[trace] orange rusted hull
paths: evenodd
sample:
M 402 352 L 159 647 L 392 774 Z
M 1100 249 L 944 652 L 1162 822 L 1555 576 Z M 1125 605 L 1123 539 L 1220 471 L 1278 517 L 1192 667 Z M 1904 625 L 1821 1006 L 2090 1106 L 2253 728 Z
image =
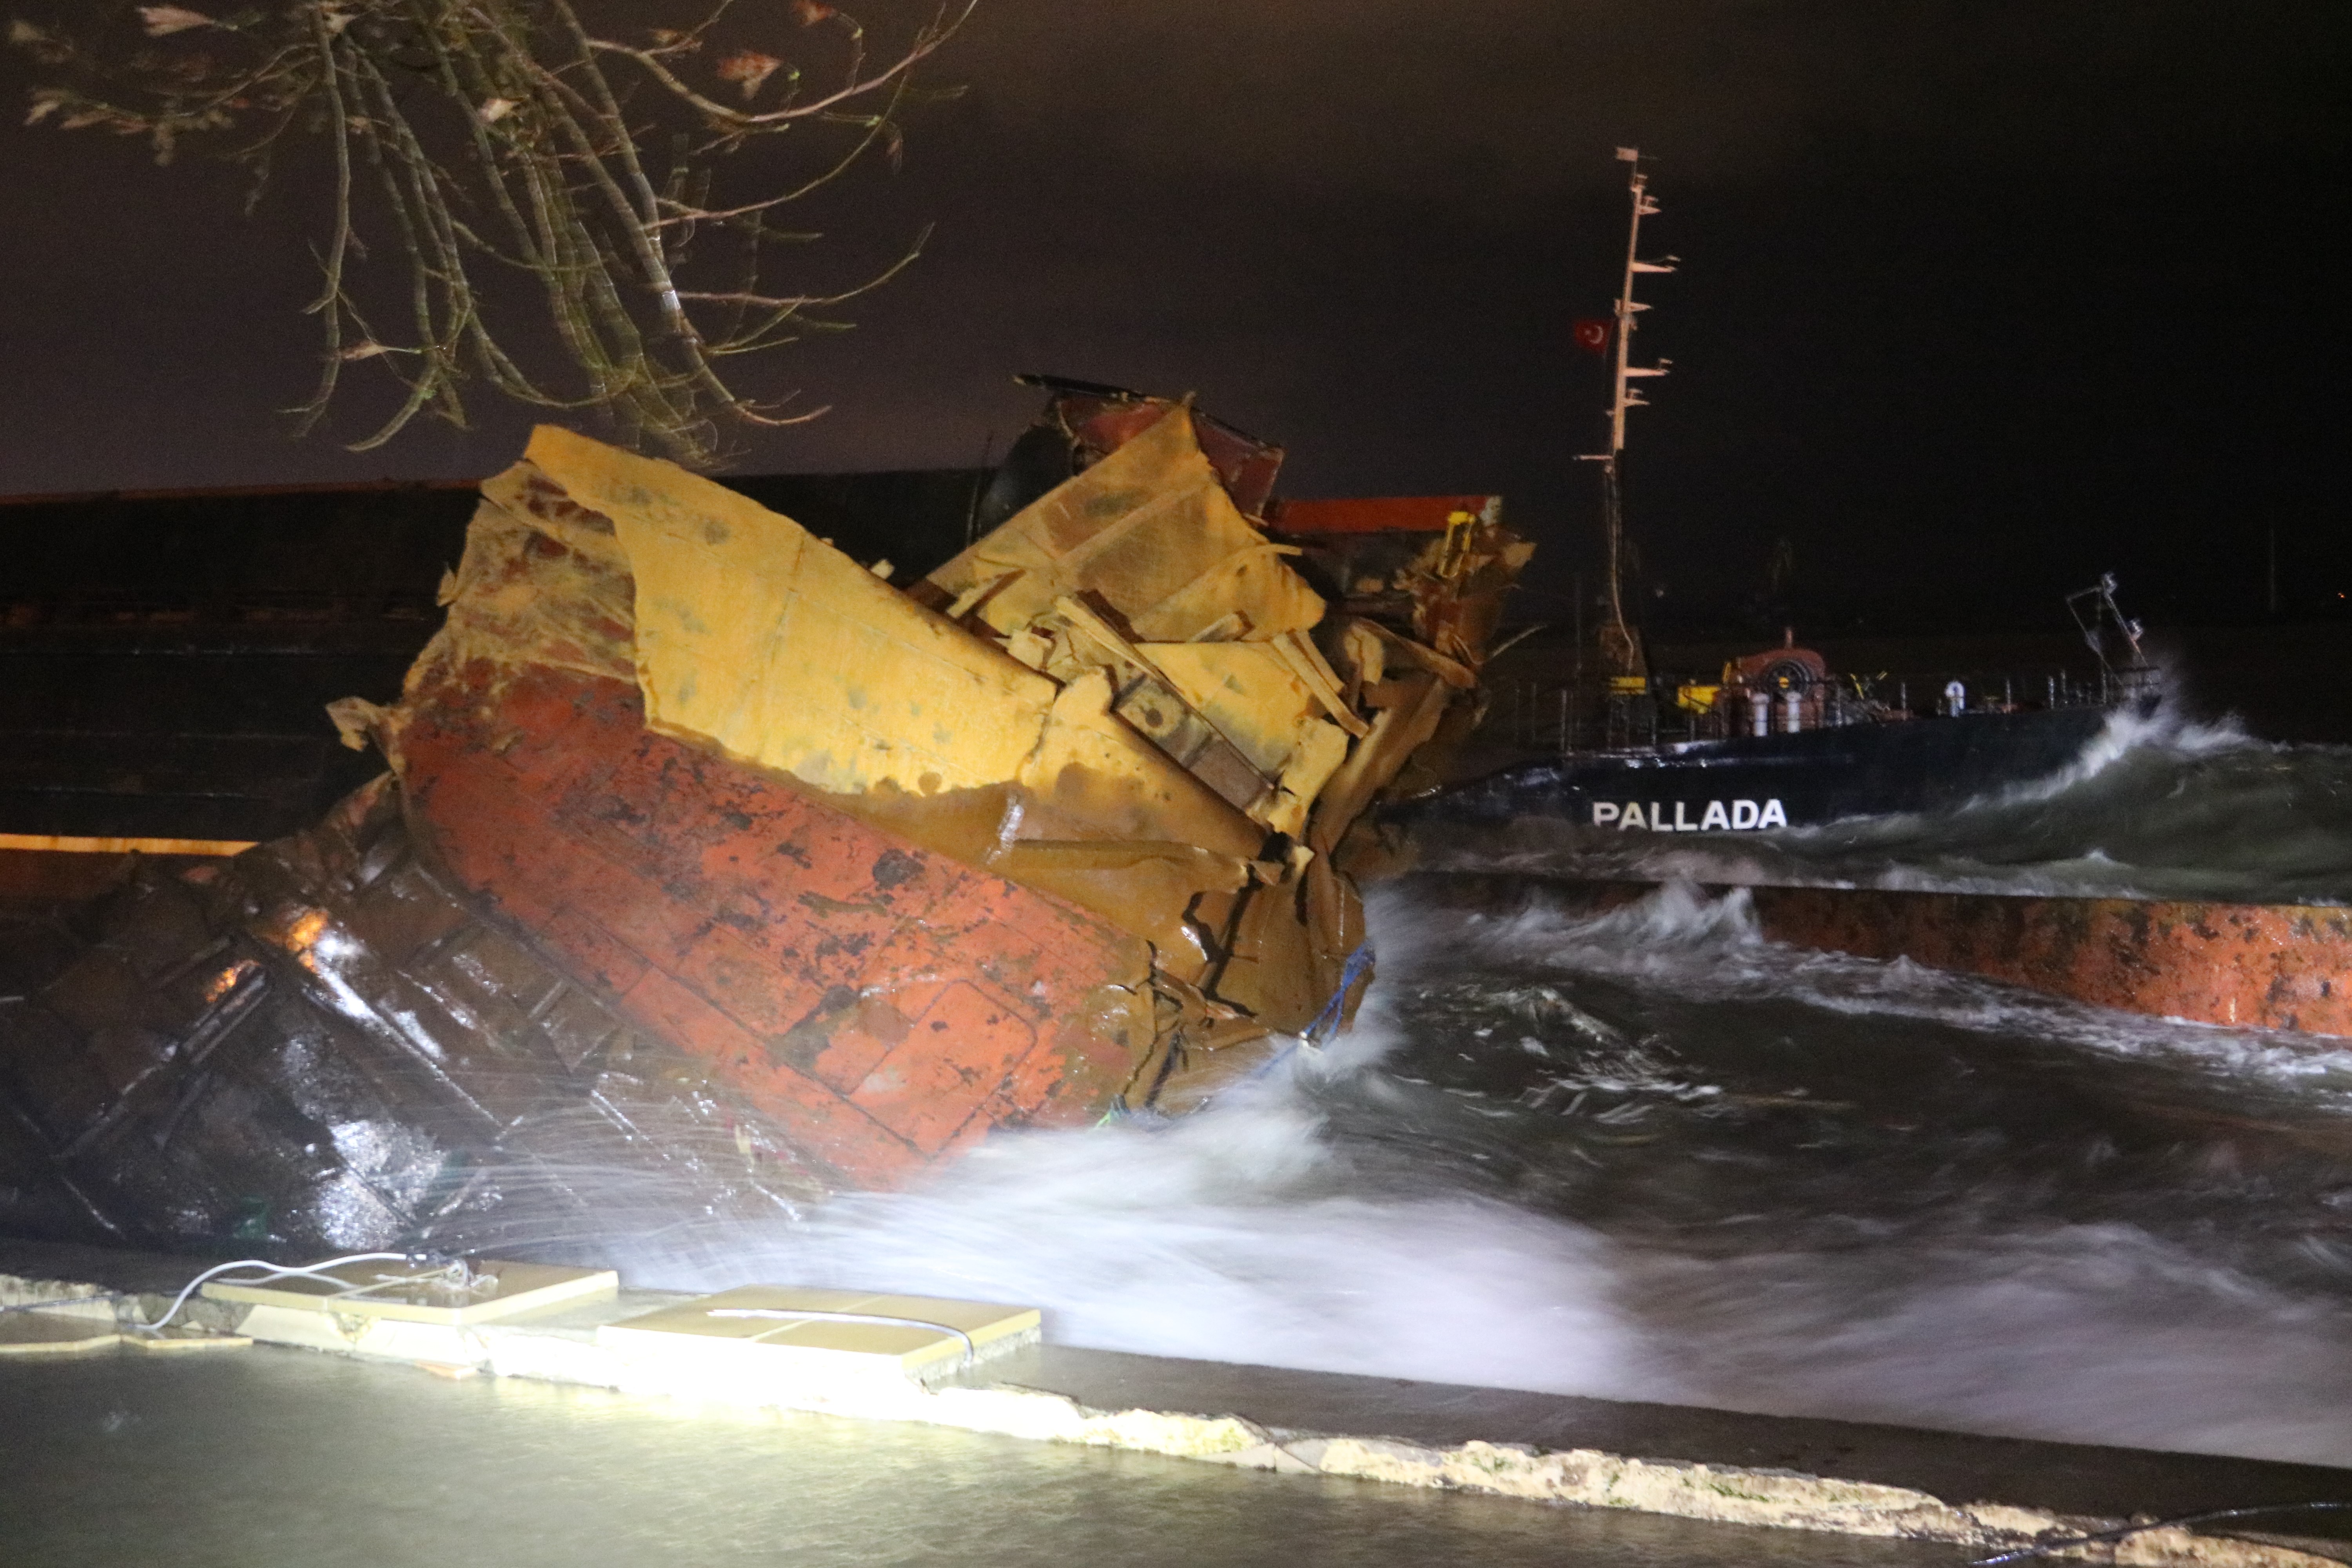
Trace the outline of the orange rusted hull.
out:
M 1093 1121 L 1130 1081 L 1150 1047 L 1149 954 L 1141 942 L 1055 898 L 980 873 L 835 810 L 787 782 L 647 731 L 635 685 L 540 667 L 493 693 L 484 666 L 415 694 L 401 748 L 410 830 L 456 879 L 638 1027 L 700 1058 L 713 1079 L 739 1091 L 852 1185 L 890 1186 L 1001 1126 Z
M 2318 1035 L 2352 1037 L 2352 910 L 2319 907 L 1793 888 L 1753 889 L 1756 912 L 1766 936 L 1791 944 L 1880 959 L 1906 958 L 1933 967 L 1972 973 L 2103 1006 L 2208 1024 L 2286 1029 Z
M 1715 898 L 1745 890 L 1763 937 L 1790 946 L 1877 960 L 1905 959 L 1941 970 L 1977 975 L 2091 1005 L 2197 1023 L 2352 1037 L 2352 909 L 2101 898 L 2039 897 L 1824 888 L 1714 886 L 1705 889 Z M 1443 901 L 1483 907 L 1524 898 L 1522 879 L 1451 877 L 1431 892 Z M 1656 885 L 1629 881 L 1571 884 L 1567 902 L 1594 911 L 1622 907 L 1655 891 Z

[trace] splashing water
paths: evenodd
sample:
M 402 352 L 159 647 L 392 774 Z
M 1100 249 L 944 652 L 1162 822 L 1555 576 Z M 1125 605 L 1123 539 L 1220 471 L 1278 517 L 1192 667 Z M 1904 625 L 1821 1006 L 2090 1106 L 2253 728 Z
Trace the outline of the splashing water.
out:
M 1560 827 L 1440 847 L 1441 870 L 1370 899 L 1381 973 L 1355 1030 L 1324 1053 L 1303 1048 L 1195 1118 L 998 1138 L 917 1192 L 855 1196 L 802 1213 L 677 1224 L 643 1192 L 593 1205 L 600 1223 L 629 1233 L 617 1259 L 641 1281 L 706 1289 L 762 1278 L 1036 1302 L 1060 1342 L 1173 1355 L 2352 1465 L 2352 1043 L 2173 1024 L 2053 1002 L 1963 976 L 1779 948 L 1758 936 L 1744 889 L 1710 897 L 1692 884 L 1785 881 L 2336 901 L 2352 889 L 2352 749 L 2273 746 L 2163 712 L 2118 719 L 2066 773 L 1945 813 L 1699 843 Z M 1683 879 L 1598 917 L 1546 903 L 1559 874 Z M 1528 874 L 1497 908 L 1495 870 Z
M 638 1270 L 702 1285 L 751 1277 L 776 1277 L 1046 1304 L 1055 1340 L 1107 1348 L 1487 1384 L 1560 1386 L 1631 1395 L 1648 1387 L 1639 1334 L 1608 1303 L 1607 1245 L 1587 1228 L 1465 1191 L 1368 1192 L 1349 1180 L 1349 1160 L 1303 1097 L 1286 1085 L 1266 1085 L 1183 1122 L 1000 1139 L 922 1193 L 845 1198 L 807 1225 L 747 1236 L 731 1227 L 676 1241 Z
M 1450 910 L 1423 885 L 1371 900 L 1383 971 L 1358 1029 L 1327 1054 L 1305 1051 L 1194 1119 L 999 1139 L 918 1193 L 853 1197 L 792 1221 L 676 1227 L 635 1241 L 624 1265 L 645 1281 L 707 1288 L 759 1278 L 847 1284 L 1042 1303 L 1058 1341 L 1175 1355 L 2341 1464 L 2352 1454 L 2352 1048 L 2099 1014 L 1918 969 L 1787 952 L 1758 939 L 1739 892 L 1715 900 L 1682 887 L 1595 919 L 1549 909 Z
M 2231 721 L 2203 724 L 2168 705 L 2147 716 L 2119 710 L 2070 767 L 1942 813 L 1905 814 L 1769 834 L 1668 838 L 1528 818 L 1500 830 L 1427 832 L 1423 863 L 1444 868 L 1726 884 L 1793 884 L 2282 902 L 2340 902 L 2352 891 L 2352 747 L 2272 745 L 2249 737 Z

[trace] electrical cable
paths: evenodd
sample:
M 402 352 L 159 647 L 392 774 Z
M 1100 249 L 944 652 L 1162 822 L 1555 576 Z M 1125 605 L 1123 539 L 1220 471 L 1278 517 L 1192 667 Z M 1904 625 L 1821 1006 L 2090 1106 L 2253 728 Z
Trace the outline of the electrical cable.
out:
M 1986 1568 L 2047 1556 L 2080 1546 L 2117 1542 L 2136 1533 L 2159 1529 L 2279 1513 L 2352 1510 L 2352 1501 L 2308 1501 L 2305 1502 L 2217 1510 L 2120 1527 L 2113 1530 L 2017 1549 L 1992 1556 L 1972 1560 L 1969 1568 Z
M 1300 1037 L 1309 1043 L 1320 1046 L 1337 1030 L 1348 994 L 1358 980 L 1372 964 L 1374 957 L 1370 942 L 1368 938 L 1353 951 L 1345 962 L 1338 985 L 1327 1005 Z
M 193 1294 L 205 1283 L 227 1271 L 242 1268 L 257 1268 L 267 1271 L 263 1279 L 236 1282 L 264 1285 L 278 1279 L 299 1277 L 325 1278 L 348 1288 L 350 1281 L 336 1279 L 325 1271 L 356 1263 L 378 1261 L 425 1262 L 424 1258 L 412 1253 L 373 1252 L 348 1256 L 309 1266 L 281 1266 L 259 1259 L 237 1260 L 212 1267 L 190 1280 L 162 1316 L 151 1322 L 131 1317 L 126 1326 L 144 1333 L 157 1333 L 176 1316 Z

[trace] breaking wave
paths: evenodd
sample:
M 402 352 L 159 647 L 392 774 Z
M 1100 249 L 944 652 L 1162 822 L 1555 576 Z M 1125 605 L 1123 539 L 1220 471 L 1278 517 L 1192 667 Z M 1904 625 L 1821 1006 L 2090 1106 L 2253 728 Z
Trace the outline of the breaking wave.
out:
M 2104 1016 L 1901 965 L 1799 955 L 1758 940 L 1741 894 L 1710 899 L 1685 886 L 1595 917 L 1545 905 L 1482 911 L 1420 895 L 1372 900 L 1383 972 L 1358 1029 L 1326 1054 L 1305 1050 L 1194 1118 L 996 1139 L 918 1192 L 851 1197 L 794 1218 L 676 1228 L 640 1238 L 625 1265 L 640 1282 L 703 1288 L 768 1278 L 1040 1303 L 1055 1340 L 1105 1348 L 1468 1384 L 2341 1464 L 2352 1451 L 2352 1053 L 2308 1050 L 2281 1037 Z
M 697 1237 L 632 1271 L 696 1287 L 767 1277 L 1045 1305 L 1055 1341 L 1160 1354 L 1497 1386 L 1539 1387 L 1635 1396 L 1656 1387 L 1639 1330 L 1609 1302 L 1608 1245 L 1589 1228 L 1437 1185 L 1419 1197 L 1352 1191 L 1345 1151 L 1328 1140 L 1319 1116 L 1284 1086 L 1268 1085 L 1183 1122 L 997 1139 L 922 1192 L 844 1198 L 804 1226 Z
M 2248 736 L 2232 720 L 2202 723 L 2168 704 L 2148 716 L 2118 710 L 2066 769 L 1944 811 L 1899 815 L 1757 835 L 1664 837 L 1528 818 L 1498 829 L 1416 827 L 1424 864 L 1437 868 L 1719 884 L 1794 884 L 1924 889 L 2336 904 L 2352 889 L 2352 747 L 2271 744 Z

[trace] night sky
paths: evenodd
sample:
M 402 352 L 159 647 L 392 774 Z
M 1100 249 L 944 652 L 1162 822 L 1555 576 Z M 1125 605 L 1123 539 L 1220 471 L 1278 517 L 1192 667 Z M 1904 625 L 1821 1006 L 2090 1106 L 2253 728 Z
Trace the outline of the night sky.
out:
M 1599 362 L 1570 353 L 1570 321 L 1608 310 L 1625 214 L 1619 143 L 1643 149 L 1664 213 L 1646 231 L 1684 267 L 1653 282 L 1642 351 L 1676 362 L 1633 424 L 1628 503 L 1660 622 L 1721 623 L 1752 600 L 1779 539 L 1794 552 L 1794 609 L 1811 623 L 1885 628 L 2046 620 L 2061 593 L 2112 565 L 2149 619 L 2258 618 L 2272 531 L 2289 614 L 2336 613 L 2352 583 L 2342 491 L 2347 137 L 2352 10 L 2337 4 L 1777 4 L 1197 0 L 1190 5 L 990 0 L 932 75 L 971 90 L 917 117 L 903 173 L 871 168 L 815 214 L 845 241 L 812 264 L 843 275 L 936 222 L 927 257 L 859 310 L 857 331 L 790 352 L 768 374 L 835 411 L 814 426 L 748 440 L 736 467 L 751 472 L 972 464 L 1015 435 L 1036 404 L 1010 376 L 1032 368 L 1200 397 L 1213 413 L 1289 447 L 1288 494 L 1499 491 L 1546 552 L 1536 587 L 1555 594 L 1592 553 L 1592 472 L 1604 386 Z M 237 216 L 238 175 L 195 160 L 158 171 L 135 142 L 0 126 L 0 493 L 488 474 L 512 460 L 531 416 L 482 401 L 471 432 L 425 426 L 373 454 L 288 437 L 277 410 L 306 394 L 316 360 L 304 300 L 317 196 L 294 170 L 251 221 Z M 8 60 L 0 88 L 20 103 L 26 67 Z M 364 399 L 338 423 L 344 439 L 366 428 Z

